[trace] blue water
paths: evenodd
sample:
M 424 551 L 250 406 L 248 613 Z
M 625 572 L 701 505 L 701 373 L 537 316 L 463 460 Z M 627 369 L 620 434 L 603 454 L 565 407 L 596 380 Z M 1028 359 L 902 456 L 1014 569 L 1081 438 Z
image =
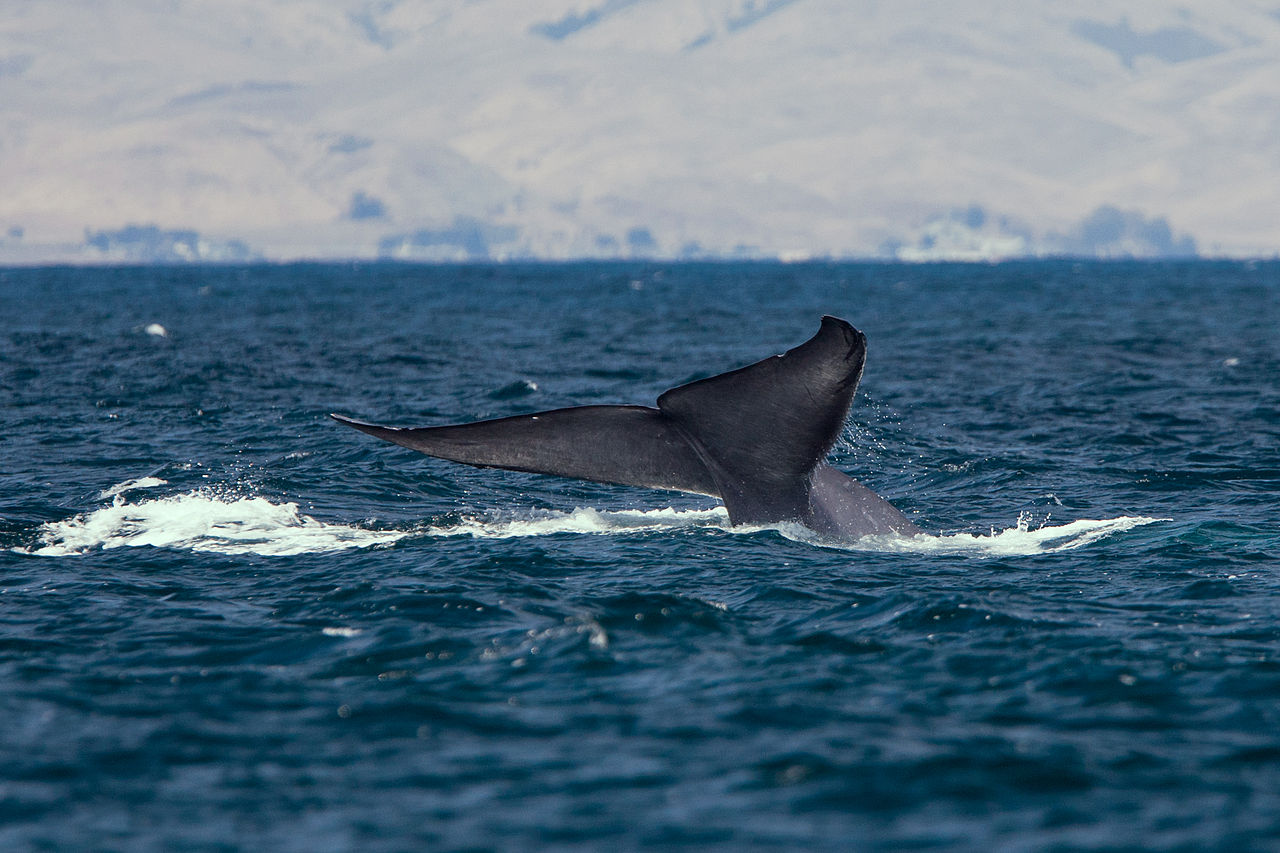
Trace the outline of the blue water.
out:
M 1280 263 L 1040 263 L 989 266 L 801 265 L 284 266 L 0 270 L 0 850 L 263 850 L 640 849 L 1280 849 Z M 650 403 L 666 388 L 754 361 L 807 340 L 824 312 L 847 318 L 869 336 L 868 369 L 834 463 L 887 497 L 933 536 L 826 548 L 793 529 L 734 530 L 710 499 L 450 465 L 380 442 L 328 420 L 331 410 L 384 423 L 432 425 L 589 403 Z

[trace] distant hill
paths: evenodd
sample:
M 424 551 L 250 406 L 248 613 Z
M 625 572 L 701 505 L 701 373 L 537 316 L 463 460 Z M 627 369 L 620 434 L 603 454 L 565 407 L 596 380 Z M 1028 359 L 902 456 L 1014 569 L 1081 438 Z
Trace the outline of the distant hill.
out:
M 55 259 L 185 260 L 378 256 L 433 259 L 613 257 L 893 257 L 911 260 L 1062 254 L 1112 256 L 1275 255 L 1280 247 L 1280 4 L 1239 0 L 1181 8 L 1158 2 L 878 2 L 870 0 L 480 0 L 429 3 L 389 0 L 253 0 L 18 3 L 5 10 L 0 53 L 0 263 Z

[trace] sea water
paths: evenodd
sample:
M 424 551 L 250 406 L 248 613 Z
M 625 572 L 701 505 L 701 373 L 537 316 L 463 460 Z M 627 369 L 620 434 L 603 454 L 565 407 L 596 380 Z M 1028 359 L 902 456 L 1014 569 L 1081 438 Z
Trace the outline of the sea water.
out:
M 990 265 L 750 264 L 376 265 L 8 269 L 0 275 L 0 849 L 158 850 L 743 849 L 1273 849 L 1280 841 L 1280 263 L 1044 263 Z M 866 376 L 832 462 L 894 503 L 928 534 L 832 546 L 793 526 L 734 528 L 713 499 L 452 465 L 384 443 L 328 420 L 329 411 L 395 425 L 437 425 L 582 404 L 650 404 L 667 388 L 749 363 L 806 341 L 824 313 L 845 317 L 869 337 Z

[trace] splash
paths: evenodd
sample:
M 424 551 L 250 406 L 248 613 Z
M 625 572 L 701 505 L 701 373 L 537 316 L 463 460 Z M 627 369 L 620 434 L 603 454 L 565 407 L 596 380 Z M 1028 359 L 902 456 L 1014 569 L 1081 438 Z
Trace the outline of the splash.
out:
M 1139 526 L 1167 520 L 1140 516 L 1123 516 L 1111 519 L 1079 520 L 1056 526 L 1045 525 L 1032 530 L 1028 516 L 1019 517 L 1016 526 L 984 535 L 961 533 L 942 535 L 921 534 L 914 536 L 868 536 L 851 543 L 831 543 L 798 524 L 731 527 L 724 507 L 683 510 L 670 508 L 641 511 L 603 511 L 581 507 L 569 512 L 548 511 L 500 514 L 488 517 L 465 517 L 453 524 L 428 526 L 422 533 L 438 537 L 467 536 L 496 539 L 564 534 L 615 534 L 712 529 L 739 534 L 754 534 L 772 530 L 798 542 L 849 550 L 898 553 L 957 554 L 984 557 L 1029 556 L 1075 549 Z
M 1018 519 L 1016 526 L 997 531 L 993 529 L 989 535 L 958 533 L 941 535 L 921 534 L 913 536 L 868 536 L 849 544 L 834 545 L 814 539 L 812 535 L 783 528 L 782 532 L 789 537 L 824 545 L 852 550 L 886 552 L 994 557 L 1030 556 L 1068 551 L 1088 545 L 1109 536 L 1153 523 L 1170 519 L 1139 516 L 1122 516 L 1110 519 L 1082 519 L 1059 525 L 1045 525 L 1032 530 L 1025 514 Z
M 261 497 L 225 497 L 203 491 L 130 503 L 121 493 L 138 486 L 136 481 L 127 488 L 116 487 L 103 493 L 113 495 L 112 505 L 65 520 L 43 524 L 39 532 L 39 543 L 25 552 L 43 556 L 68 556 L 107 548 L 153 546 L 232 555 L 288 556 L 388 544 L 409 535 L 404 532 L 368 529 L 349 525 L 324 523 L 299 512 L 295 503 L 275 504 Z
M 448 522 L 437 521 L 408 530 L 389 530 L 320 521 L 301 512 L 295 503 L 274 503 L 262 497 L 227 496 L 210 489 L 154 499 L 129 500 L 127 494 L 166 484 L 158 477 L 146 477 L 115 485 L 100 494 L 112 504 L 65 520 L 46 523 L 38 530 L 38 544 L 20 551 L 40 556 L 66 556 L 113 548 L 151 546 L 233 555 L 289 556 L 391 544 L 407 537 L 501 539 L 569 534 L 618 535 L 712 530 L 745 535 L 771 531 L 800 542 L 843 550 L 992 557 L 1027 556 L 1071 550 L 1130 529 L 1164 520 L 1134 515 L 1100 520 L 1083 520 L 1032 529 L 1028 516 L 1019 517 L 1016 526 L 982 535 L 967 533 L 909 536 L 868 536 L 851 543 L 827 542 L 799 525 L 731 527 L 725 508 L 603 511 L 583 506 L 567 512 L 549 510 L 500 512 L 479 516 L 462 516 Z
M 686 530 L 704 528 L 730 530 L 728 515 L 722 507 L 684 510 L 669 508 L 629 511 L 605 511 L 579 507 L 570 512 L 546 511 L 500 514 L 489 517 L 464 517 L 454 524 L 429 526 L 424 533 L 438 537 L 467 536 L 498 539 L 563 534 L 608 534 Z
M 110 499 L 129 491 L 152 488 L 167 484 L 166 480 L 153 476 L 147 476 L 117 484 L 99 493 L 99 498 L 104 500 Z

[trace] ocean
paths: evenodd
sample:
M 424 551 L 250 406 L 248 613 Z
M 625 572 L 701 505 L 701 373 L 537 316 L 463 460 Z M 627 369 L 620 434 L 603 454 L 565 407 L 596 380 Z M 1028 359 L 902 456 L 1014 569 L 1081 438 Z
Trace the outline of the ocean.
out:
M 1278 850 L 1280 833 L 1280 262 L 1036 262 L 993 264 L 598 263 L 478 265 L 333 264 L 0 269 L 0 848 L 10 850 L 233 851 L 566 850 Z M 846 318 L 869 337 L 866 374 L 832 463 L 891 501 L 929 535 L 830 546 L 791 526 L 734 528 L 712 498 L 457 466 L 379 441 L 329 420 L 330 411 L 381 423 L 424 427 L 582 404 L 652 403 L 664 389 L 775 355 L 810 338 L 824 313 Z

